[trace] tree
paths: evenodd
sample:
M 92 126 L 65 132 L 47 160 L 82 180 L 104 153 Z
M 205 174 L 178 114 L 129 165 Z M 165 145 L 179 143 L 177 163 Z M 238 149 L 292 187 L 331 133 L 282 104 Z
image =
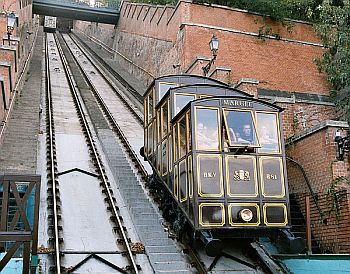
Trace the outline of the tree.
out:
M 350 122 L 349 94 L 345 94 L 345 98 L 340 101 L 337 100 L 341 94 L 344 98 L 344 91 L 347 90 L 350 85 L 350 0 L 324 0 L 322 4 L 319 8 L 320 12 L 320 16 L 319 23 L 316 28 L 317 31 L 327 49 L 323 56 L 323 60 L 315 60 L 321 70 L 326 73 L 328 80 L 334 89 L 332 96 L 337 104 L 337 106 L 345 110 L 346 119 Z

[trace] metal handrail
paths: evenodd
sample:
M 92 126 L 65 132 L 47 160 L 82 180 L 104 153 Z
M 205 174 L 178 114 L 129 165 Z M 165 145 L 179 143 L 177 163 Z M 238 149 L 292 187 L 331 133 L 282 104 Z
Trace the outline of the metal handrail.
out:
M 313 190 L 311 186 L 310 182 L 305 171 L 305 170 L 300 163 L 289 157 L 286 157 L 287 161 L 288 160 L 297 166 L 300 170 L 301 171 L 306 183 L 312 198 L 317 209 L 320 215 L 322 220 L 326 219 L 324 218 L 325 214 L 324 213 L 320 207 L 316 197 L 316 195 Z

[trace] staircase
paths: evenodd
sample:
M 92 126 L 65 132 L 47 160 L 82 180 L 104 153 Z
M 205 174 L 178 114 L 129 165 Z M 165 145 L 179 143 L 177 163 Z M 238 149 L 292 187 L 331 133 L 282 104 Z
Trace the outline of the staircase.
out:
M 300 209 L 298 205 L 295 197 L 294 194 L 290 193 L 289 196 L 290 205 L 291 223 L 291 231 L 295 237 L 300 237 L 306 240 L 306 222 L 303 214 Z M 312 253 L 315 254 L 319 254 L 322 252 L 321 251 L 313 235 L 311 235 L 312 243 Z

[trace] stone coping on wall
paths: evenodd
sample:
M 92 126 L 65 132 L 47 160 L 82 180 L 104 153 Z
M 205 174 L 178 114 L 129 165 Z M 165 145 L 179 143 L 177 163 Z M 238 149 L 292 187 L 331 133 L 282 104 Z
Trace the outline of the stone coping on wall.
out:
M 220 71 L 225 72 L 229 72 L 227 73 L 231 72 L 231 68 L 227 67 L 219 66 L 217 67 L 216 67 L 209 73 L 209 77 L 213 76 L 214 74 Z
M 335 106 L 330 97 L 328 96 L 316 94 L 309 93 L 295 92 L 283 91 L 279 90 L 259 89 L 258 87 L 258 95 L 259 99 L 264 99 L 269 101 L 272 103 L 302 103 L 320 105 Z
M 319 131 L 329 127 L 333 127 L 337 128 L 348 129 L 349 127 L 348 123 L 345 121 L 326 120 L 326 121 L 321 122 L 320 124 L 311 128 L 307 129 L 302 132 L 295 135 L 287 139 L 285 143 L 286 146 L 290 145 L 301 140 L 302 139 L 307 137 Z
M 201 62 L 205 61 L 203 62 L 208 62 L 212 59 L 208 57 L 198 56 L 197 57 L 196 56 L 185 70 L 184 73 L 189 73 L 193 67 L 194 68 L 197 64 L 197 63 L 203 61 Z
M 241 78 L 234 86 L 234 88 L 238 88 L 240 85 L 245 84 L 251 84 L 258 85 L 259 83 L 260 82 L 256 79 L 252 78 Z
M 10 41 L 19 42 L 20 42 L 20 37 L 15 36 L 11 35 L 10 37 Z M 8 35 L 5 35 L 2 37 L 3 41 L 6 40 L 8 40 Z

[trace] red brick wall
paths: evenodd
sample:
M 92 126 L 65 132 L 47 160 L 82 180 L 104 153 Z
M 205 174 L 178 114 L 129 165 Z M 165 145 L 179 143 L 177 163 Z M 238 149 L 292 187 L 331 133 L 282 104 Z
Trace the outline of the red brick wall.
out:
M 23 70 L 25 61 L 27 58 L 32 45 L 37 27 L 35 23 L 36 18 L 32 19 L 32 8 L 31 1 L 11 0 L 0 0 L 0 11 L 3 13 L 0 17 L 0 33 L 1 45 L 3 36 L 7 37 L 7 18 L 6 14 L 14 12 L 18 18 L 19 25 L 15 27 L 10 37 L 15 37 L 19 38 L 19 43 L 12 41 L 11 43 L 16 49 L 17 59 L 20 55 L 20 57 L 17 61 L 17 73 L 14 72 L 14 54 L 7 51 L 1 50 L 0 53 L 0 61 L 7 61 L 12 63 L 12 67 L 13 87 L 14 88 L 18 78 L 22 70 Z M 1 73 L 0 73 L 5 79 L 6 93 L 8 97 L 10 93 L 7 77 L 8 78 L 7 72 Z M 5 113 L 2 111 L 0 111 L 0 121 L 2 121 L 4 117 Z M 3 104 L 2 97 L 0 95 L 0 104 Z M 5 45 L 8 45 L 8 41 L 5 41 Z
M 350 237 L 350 216 L 348 200 L 350 196 L 345 188 L 337 188 L 345 192 L 344 197 L 340 204 L 340 213 L 338 222 L 334 210 L 331 210 L 333 203 L 327 194 L 332 184 L 333 180 L 339 176 L 345 176 L 349 178 L 350 172 L 349 158 L 344 161 L 336 161 L 336 148 L 334 142 L 335 130 L 337 129 L 333 127 L 327 127 L 287 147 L 286 152 L 289 157 L 291 157 L 302 165 L 306 173 L 314 193 L 317 194 L 318 202 L 327 222 L 322 222 L 320 215 L 314 202 L 311 198 L 311 207 L 312 231 L 323 252 L 328 251 L 338 253 L 348 253 L 350 249 L 349 241 Z M 309 190 L 300 170 L 291 162 L 287 161 L 289 187 L 290 192 L 295 194 L 298 199 L 301 208 L 305 213 L 304 199 L 306 195 L 310 195 Z
M 12 89 L 14 85 L 13 78 L 11 80 L 10 76 L 10 72 L 8 67 L 0 66 L 0 74 L 3 78 L 4 80 L 4 84 L 5 100 L 7 108 L 9 107 L 10 100 L 11 96 L 11 92 L 12 92 L 10 88 L 11 84 L 10 81 L 12 81 Z M 3 102 L 2 93 L 1 95 L 1 100 L 3 106 Z M 12 72 L 12 66 L 11 68 L 11 74 Z
M 278 103 L 277 105 L 285 109 L 282 113 L 282 123 L 284 134 L 285 139 L 289 138 L 296 134 L 300 133 L 319 124 L 323 121 L 328 120 L 335 120 L 336 116 L 335 108 L 332 106 L 311 104 L 301 103 Z
M 310 24 L 295 23 L 291 33 L 280 24 L 269 21 L 263 21 L 263 17 L 236 10 L 215 6 L 210 7 L 181 1 L 175 9 L 168 8 L 164 11 L 162 7 L 153 7 L 149 5 L 133 4 L 124 1 L 121 11 L 118 27 L 119 35 L 133 42 L 118 46 L 118 50 L 123 54 L 156 75 L 163 75 L 172 70 L 173 63 L 180 63 L 182 72 L 192 63 L 194 58 L 201 56 L 212 57 L 208 44 L 213 33 L 220 39 L 220 45 L 217 60 L 214 65 L 232 68 L 231 78 L 232 84 L 243 77 L 248 78 L 254 78 L 260 81 L 259 88 L 315 93 L 327 95 L 330 89 L 323 74 L 319 73 L 312 59 L 322 56 L 323 48 L 318 44 L 319 40 L 314 33 Z M 156 46 L 162 41 L 171 41 L 170 48 L 179 45 L 183 47 L 183 54 L 175 54 L 177 60 L 165 60 L 160 65 L 154 62 L 147 63 L 148 54 L 135 57 L 130 51 L 130 46 L 146 38 L 155 38 L 149 40 L 149 46 Z M 260 40 L 257 36 L 260 27 L 266 24 L 271 25 L 274 33 L 279 33 L 281 37 L 290 40 L 286 41 L 271 39 Z M 168 55 L 169 49 L 163 50 L 159 47 L 158 56 Z

